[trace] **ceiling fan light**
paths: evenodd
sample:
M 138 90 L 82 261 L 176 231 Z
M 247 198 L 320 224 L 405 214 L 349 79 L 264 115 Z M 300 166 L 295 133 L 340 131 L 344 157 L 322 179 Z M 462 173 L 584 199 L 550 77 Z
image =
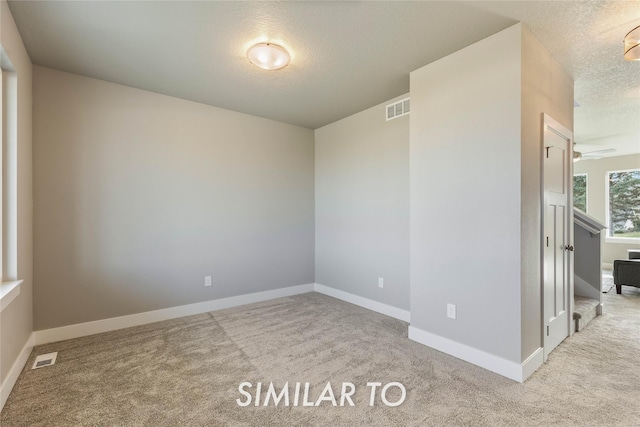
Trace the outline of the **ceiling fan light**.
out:
M 265 70 L 277 70 L 283 68 L 289 64 L 290 56 L 286 49 L 278 45 L 271 43 L 258 43 L 247 50 L 247 57 L 251 63 Z
M 640 26 L 637 26 L 628 33 L 624 38 L 624 59 L 631 61 L 640 61 Z

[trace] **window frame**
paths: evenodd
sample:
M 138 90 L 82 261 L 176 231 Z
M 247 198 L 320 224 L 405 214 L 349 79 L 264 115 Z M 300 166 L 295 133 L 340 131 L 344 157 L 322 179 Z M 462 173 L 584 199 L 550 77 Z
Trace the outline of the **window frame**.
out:
M 17 121 L 18 102 L 17 98 L 18 76 L 7 54 L 0 44 L 0 186 L 0 313 L 20 294 L 20 290 L 23 280 L 18 278 L 17 257 Z
M 631 172 L 636 172 L 640 173 L 640 168 L 633 168 L 629 169 L 613 170 L 605 172 L 605 223 L 607 227 L 607 231 L 605 234 L 605 243 L 616 243 L 632 245 L 640 243 L 640 237 L 623 237 L 609 236 L 609 230 L 612 230 L 610 206 L 610 174 L 614 173 Z

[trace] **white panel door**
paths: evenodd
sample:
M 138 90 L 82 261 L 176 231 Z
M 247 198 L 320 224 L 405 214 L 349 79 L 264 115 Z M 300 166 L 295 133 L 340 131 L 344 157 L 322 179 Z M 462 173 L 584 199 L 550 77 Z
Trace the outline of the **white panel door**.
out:
M 569 335 L 572 315 L 572 298 L 571 281 L 573 273 L 571 268 L 573 251 L 571 227 L 571 190 L 570 183 L 572 159 L 572 148 L 571 133 L 545 116 L 543 166 L 544 191 L 543 210 L 544 233 L 542 245 L 543 249 L 543 306 L 544 350 L 545 360 L 549 353 Z

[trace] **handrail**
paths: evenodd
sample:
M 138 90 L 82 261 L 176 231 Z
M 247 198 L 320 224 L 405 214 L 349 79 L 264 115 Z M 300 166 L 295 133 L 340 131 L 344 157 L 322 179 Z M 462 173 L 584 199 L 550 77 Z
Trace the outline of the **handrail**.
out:
M 574 223 L 579 226 L 583 228 L 592 234 L 598 234 L 607 227 L 596 219 L 590 216 L 584 212 L 579 209 L 574 207 L 573 211 L 574 213 Z

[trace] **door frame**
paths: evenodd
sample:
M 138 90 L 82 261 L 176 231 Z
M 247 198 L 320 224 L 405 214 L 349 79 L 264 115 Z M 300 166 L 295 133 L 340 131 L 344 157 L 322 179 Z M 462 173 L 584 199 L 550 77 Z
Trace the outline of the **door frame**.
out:
M 545 148 L 544 139 L 545 130 L 549 130 L 567 141 L 568 145 L 568 150 L 565 181 L 565 185 L 567 190 L 567 203 L 566 216 L 568 231 L 568 245 L 574 246 L 573 197 L 573 132 L 545 113 L 542 113 L 542 123 L 540 159 L 541 205 L 540 254 L 540 279 L 541 299 L 540 303 L 541 313 L 541 341 L 545 362 L 548 356 L 546 349 L 546 341 L 547 337 L 546 332 L 544 280 L 544 243 L 545 194 L 544 171 L 544 152 Z M 568 315 L 567 317 L 569 336 L 573 335 L 576 329 L 571 327 L 573 323 L 574 303 L 574 252 L 570 250 L 567 262 L 567 269 L 566 273 L 567 287 Z

